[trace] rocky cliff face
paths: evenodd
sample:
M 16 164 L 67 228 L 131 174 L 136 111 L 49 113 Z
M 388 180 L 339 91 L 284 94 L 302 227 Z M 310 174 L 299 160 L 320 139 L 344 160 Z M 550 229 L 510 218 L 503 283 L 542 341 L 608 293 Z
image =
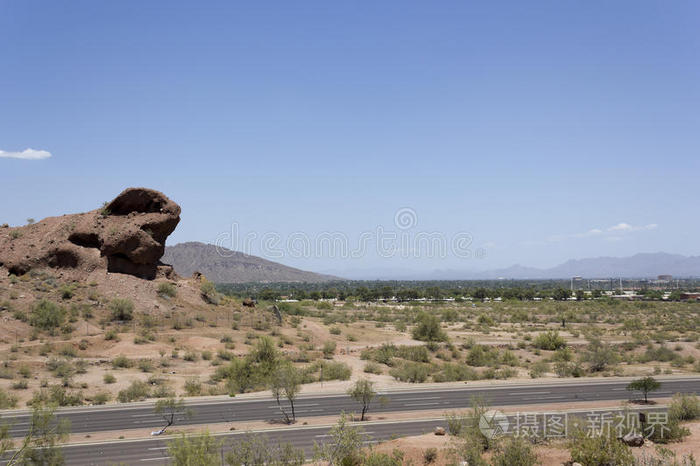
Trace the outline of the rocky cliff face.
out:
M 75 278 L 100 268 L 109 272 L 130 274 L 145 279 L 153 279 L 159 276 L 169 276 L 173 274 L 172 267 L 159 263 L 164 251 L 166 238 L 173 232 L 180 219 L 180 207 L 160 192 L 144 188 L 128 188 L 102 208 L 86 213 L 47 218 L 35 224 L 13 228 L 6 226 L 0 227 L 0 266 L 5 267 L 10 273 L 21 275 L 32 269 L 46 267 L 61 269 Z

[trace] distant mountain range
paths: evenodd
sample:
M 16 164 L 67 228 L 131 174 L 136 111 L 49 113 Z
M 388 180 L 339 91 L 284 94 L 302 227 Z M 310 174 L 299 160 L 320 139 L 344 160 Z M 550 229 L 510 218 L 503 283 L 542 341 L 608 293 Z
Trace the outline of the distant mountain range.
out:
M 505 279 L 561 279 L 579 276 L 586 278 L 655 278 L 659 275 L 670 275 L 687 278 L 700 276 L 700 256 L 686 256 L 662 253 L 642 253 L 627 257 L 603 257 L 572 260 L 551 268 L 538 268 L 516 265 L 507 268 L 481 271 L 446 269 L 415 271 L 396 268 L 355 269 L 341 270 L 330 272 L 338 274 L 350 279 L 385 280 L 452 280 Z
M 551 268 L 538 268 L 515 265 L 507 268 L 481 271 L 469 271 L 448 269 L 438 270 L 412 271 L 405 268 L 379 268 L 334 270 L 325 274 L 301 270 L 261 258 L 199 242 L 188 242 L 166 247 L 162 261 L 172 265 L 181 276 L 189 276 L 196 271 L 203 273 L 209 280 L 219 283 L 270 282 L 306 282 L 315 283 L 345 279 L 366 280 L 467 280 L 490 279 L 563 279 L 579 276 L 586 278 L 655 278 L 659 275 L 670 275 L 681 278 L 700 277 L 700 256 L 687 256 L 664 253 L 642 253 L 627 257 L 602 257 L 571 260 Z
M 201 272 L 210 280 L 217 283 L 274 282 L 319 282 L 339 280 L 336 276 L 318 274 L 290 267 L 258 257 L 199 242 L 188 242 L 165 247 L 165 254 L 160 261 L 172 265 L 177 273 L 188 278 L 196 271 Z

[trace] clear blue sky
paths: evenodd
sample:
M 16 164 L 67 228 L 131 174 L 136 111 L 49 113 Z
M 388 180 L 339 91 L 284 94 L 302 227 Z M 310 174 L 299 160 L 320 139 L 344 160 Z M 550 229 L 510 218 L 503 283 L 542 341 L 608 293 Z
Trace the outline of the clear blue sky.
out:
M 24 1 L 0 1 L 0 223 L 21 224 L 27 219 L 93 209 L 128 186 L 149 186 L 163 191 L 183 207 L 182 222 L 169 241 L 214 241 L 235 222 L 243 232 L 277 232 L 284 238 L 296 231 L 315 237 L 323 231 L 342 232 L 352 241 L 378 226 L 395 230 L 394 215 L 399 208 L 413 208 L 418 222 L 409 232 L 470 233 L 484 258 L 437 257 L 383 258 L 371 251 L 353 260 L 314 254 L 308 258 L 282 257 L 281 262 L 318 270 L 398 268 L 413 270 L 433 268 L 482 269 L 511 265 L 551 266 L 570 258 L 663 251 L 699 255 L 700 220 L 697 207 L 700 146 L 700 3 L 693 1 L 597 1 L 427 2 L 423 1 L 333 2 Z M 52 153 L 50 158 L 26 160 L 9 157 L 29 148 Z

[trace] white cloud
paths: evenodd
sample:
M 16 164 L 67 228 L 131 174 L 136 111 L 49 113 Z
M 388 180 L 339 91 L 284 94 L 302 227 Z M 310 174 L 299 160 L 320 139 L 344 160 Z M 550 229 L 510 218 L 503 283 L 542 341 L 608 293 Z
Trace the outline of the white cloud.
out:
M 11 158 L 29 160 L 36 160 L 45 159 L 51 157 L 52 155 L 50 152 L 42 150 L 36 150 L 29 148 L 23 151 L 19 152 L 8 152 L 0 150 L 0 158 Z
M 637 226 L 631 225 L 627 223 L 622 222 L 608 228 L 607 231 L 610 232 L 630 232 L 644 230 L 652 230 L 657 228 L 659 226 L 656 224 L 649 224 L 642 226 Z

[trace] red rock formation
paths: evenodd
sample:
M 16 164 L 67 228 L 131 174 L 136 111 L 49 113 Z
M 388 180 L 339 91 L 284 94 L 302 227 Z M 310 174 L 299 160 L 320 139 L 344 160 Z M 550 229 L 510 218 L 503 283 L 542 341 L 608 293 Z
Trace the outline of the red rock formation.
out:
M 109 272 L 124 273 L 148 279 L 152 279 L 159 275 L 169 276 L 173 274 L 172 267 L 159 263 L 164 251 L 166 237 L 173 232 L 180 219 L 180 207 L 160 192 L 144 188 L 128 188 L 103 208 L 85 213 L 46 218 L 38 223 L 16 228 L 0 227 L 0 265 L 12 273 L 21 275 L 34 268 L 49 267 L 69 271 L 78 278 L 81 272 L 90 272 L 101 267 Z

